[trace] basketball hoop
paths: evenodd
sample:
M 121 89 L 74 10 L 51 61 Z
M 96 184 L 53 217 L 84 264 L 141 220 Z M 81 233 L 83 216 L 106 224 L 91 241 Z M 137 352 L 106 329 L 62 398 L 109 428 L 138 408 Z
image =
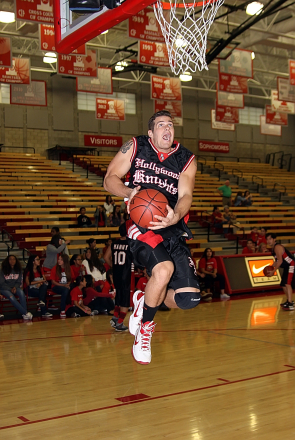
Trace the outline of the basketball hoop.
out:
M 199 1 L 192 3 L 186 3 L 185 0 L 171 0 L 164 2 L 157 0 L 154 6 L 154 13 L 160 25 L 167 47 L 171 70 L 177 75 L 187 71 L 196 72 L 197 68 L 200 72 L 204 69 L 208 70 L 206 59 L 207 36 L 210 28 L 214 20 L 219 7 L 223 4 L 224 0 L 209 0 Z

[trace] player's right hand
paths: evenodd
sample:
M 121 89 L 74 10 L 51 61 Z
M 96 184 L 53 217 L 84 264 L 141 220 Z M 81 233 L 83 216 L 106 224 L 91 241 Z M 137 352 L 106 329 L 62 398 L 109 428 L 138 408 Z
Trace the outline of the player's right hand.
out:
M 130 213 L 130 203 L 133 197 L 140 191 L 141 187 L 140 186 L 136 186 L 138 187 L 135 187 L 132 191 L 129 196 L 127 207 L 127 211 L 129 215 Z

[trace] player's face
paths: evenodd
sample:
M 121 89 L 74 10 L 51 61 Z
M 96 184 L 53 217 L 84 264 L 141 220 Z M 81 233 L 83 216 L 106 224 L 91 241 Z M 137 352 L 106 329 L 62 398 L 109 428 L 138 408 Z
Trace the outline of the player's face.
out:
M 266 240 L 267 240 L 267 245 L 273 247 L 275 243 L 275 240 L 270 236 L 268 236 Z
M 166 116 L 160 116 L 155 119 L 155 123 L 153 131 L 151 130 L 148 131 L 148 134 L 156 148 L 161 151 L 169 152 L 173 143 L 174 139 L 174 128 L 173 123 L 170 117 Z

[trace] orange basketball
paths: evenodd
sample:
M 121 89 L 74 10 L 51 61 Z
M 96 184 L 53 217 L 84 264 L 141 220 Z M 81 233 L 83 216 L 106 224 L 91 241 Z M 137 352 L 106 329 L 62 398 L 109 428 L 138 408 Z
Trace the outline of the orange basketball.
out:
M 274 269 L 274 267 L 270 265 L 268 266 L 266 266 L 263 270 L 264 275 L 268 277 L 272 275 L 270 275 L 271 273 Z
M 150 221 L 159 221 L 153 216 L 158 215 L 163 217 L 167 217 L 168 211 L 165 205 L 168 205 L 168 201 L 164 194 L 156 190 L 152 189 L 143 189 L 133 197 L 130 203 L 130 216 L 133 221 L 138 225 L 144 228 L 150 227 Z

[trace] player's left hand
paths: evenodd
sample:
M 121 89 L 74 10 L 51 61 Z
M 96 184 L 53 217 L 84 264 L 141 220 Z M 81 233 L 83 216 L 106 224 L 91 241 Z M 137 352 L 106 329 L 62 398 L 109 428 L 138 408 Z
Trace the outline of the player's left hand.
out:
M 167 216 L 165 217 L 160 216 L 156 215 L 154 217 L 159 220 L 155 222 L 150 222 L 150 225 L 148 229 L 155 230 L 161 229 L 176 224 L 180 219 L 179 215 L 175 213 L 173 209 L 168 205 L 166 205 L 168 212 Z

